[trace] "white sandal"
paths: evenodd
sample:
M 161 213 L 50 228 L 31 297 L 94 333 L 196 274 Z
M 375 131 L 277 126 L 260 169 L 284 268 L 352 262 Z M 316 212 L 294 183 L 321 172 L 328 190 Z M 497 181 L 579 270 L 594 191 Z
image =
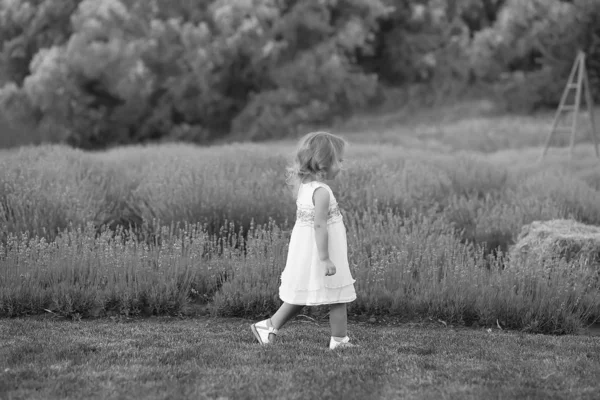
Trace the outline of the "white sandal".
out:
M 269 339 L 269 335 L 271 334 L 277 335 L 279 330 L 267 325 L 267 320 L 263 320 L 250 326 L 251 330 L 256 338 L 260 344 L 265 345 L 270 343 Z
M 331 337 L 329 347 L 331 350 L 336 349 L 350 348 L 361 347 L 350 342 L 348 336 L 345 336 L 341 342 L 337 342 L 333 337 Z

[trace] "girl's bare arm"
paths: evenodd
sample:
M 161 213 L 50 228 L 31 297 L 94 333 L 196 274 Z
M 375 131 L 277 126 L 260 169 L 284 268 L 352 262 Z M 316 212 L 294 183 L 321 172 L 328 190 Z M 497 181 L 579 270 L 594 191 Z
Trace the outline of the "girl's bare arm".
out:
M 329 208 L 330 194 L 325 188 L 317 188 L 313 194 L 313 200 L 315 207 L 314 226 L 316 242 L 320 261 L 325 261 L 329 259 L 328 244 L 328 237 L 327 220 Z

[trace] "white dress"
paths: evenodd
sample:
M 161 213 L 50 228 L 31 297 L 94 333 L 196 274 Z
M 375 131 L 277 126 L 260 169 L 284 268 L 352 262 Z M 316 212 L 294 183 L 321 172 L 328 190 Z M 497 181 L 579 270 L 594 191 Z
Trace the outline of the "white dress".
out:
M 298 192 L 296 221 L 291 234 L 287 259 L 285 268 L 281 276 L 281 284 L 279 290 L 279 295 L 282 301 L 290 304 L 303 305 L 317 305 L 352 302 L 356 299 L 354 285 L 355 279 L 351 276 L 347 255 L 347 246 L 346 229 L 336 200 L 329 186 L 321 182 L 314 181 L 301 185 Z M 326 270 L 324 264 L 320 261 L 315 237 L 313 193 L 318 187 L 322 187 L 330 192 L 330 200 L 327 224 L 329 257 L 336 267 L 336 274 L 329 276 L 325 276 Z

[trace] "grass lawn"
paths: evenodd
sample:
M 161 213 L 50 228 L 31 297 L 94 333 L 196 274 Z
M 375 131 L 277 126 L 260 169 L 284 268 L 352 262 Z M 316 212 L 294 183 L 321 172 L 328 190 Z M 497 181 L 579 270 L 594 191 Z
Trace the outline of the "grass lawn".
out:
M 278 343 L 268 346 L 258 345 L 250 331 L 248 320 L 203 318 L 185 319 L 162 317 L 147 319 L 105 319 L 71 322 L 40 318 L 0 320 L 0 399 L 126 399 L 133 398 L 156 399 L 179 398 L 210 399 L 315 399 L 319 398 L 362 399 L 414 398 L 423 399 L 518 398 L 541 399 L 564 398 L 596 398 L 600 389 L 600 336 L 545 336 L 495 330 L 445 327 L 441 324 L 376 324 L 354 321 L 349 322 L 349 335 L 359 348 L 330 351 L 327 347 L 329 336 L 328 322 L 297 318 L 281 331 Z

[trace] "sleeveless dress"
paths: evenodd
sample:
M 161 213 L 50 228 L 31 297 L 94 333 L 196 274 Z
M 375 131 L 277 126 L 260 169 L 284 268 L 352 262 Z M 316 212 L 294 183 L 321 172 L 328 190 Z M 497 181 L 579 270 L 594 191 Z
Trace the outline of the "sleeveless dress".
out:
M 286 303 L 300 305 L 317 305 L 352 302 L 357 298 L 354 287 L 355 279 L 351 276 L 347 255 L 347 246 L 346 229 L 336 200 L 329 186 L 321 182 L 313 181 L 300 186 L 298 192 L 296 221 L 291 234 L 286 264 L 281 276 L 281 284 L 279 290 L 280 299 Z M 324 264 L 320 261 L 316 241 L 314 227 L 314 220 L 315 208 L 313 202 L 313 193 L 318 187 L 322 187 L 329 191 L 330 201 L 327 221 L 329 257 L 336 267 L 336 274 L 329 276 L 325 276 L 326 270 Z

